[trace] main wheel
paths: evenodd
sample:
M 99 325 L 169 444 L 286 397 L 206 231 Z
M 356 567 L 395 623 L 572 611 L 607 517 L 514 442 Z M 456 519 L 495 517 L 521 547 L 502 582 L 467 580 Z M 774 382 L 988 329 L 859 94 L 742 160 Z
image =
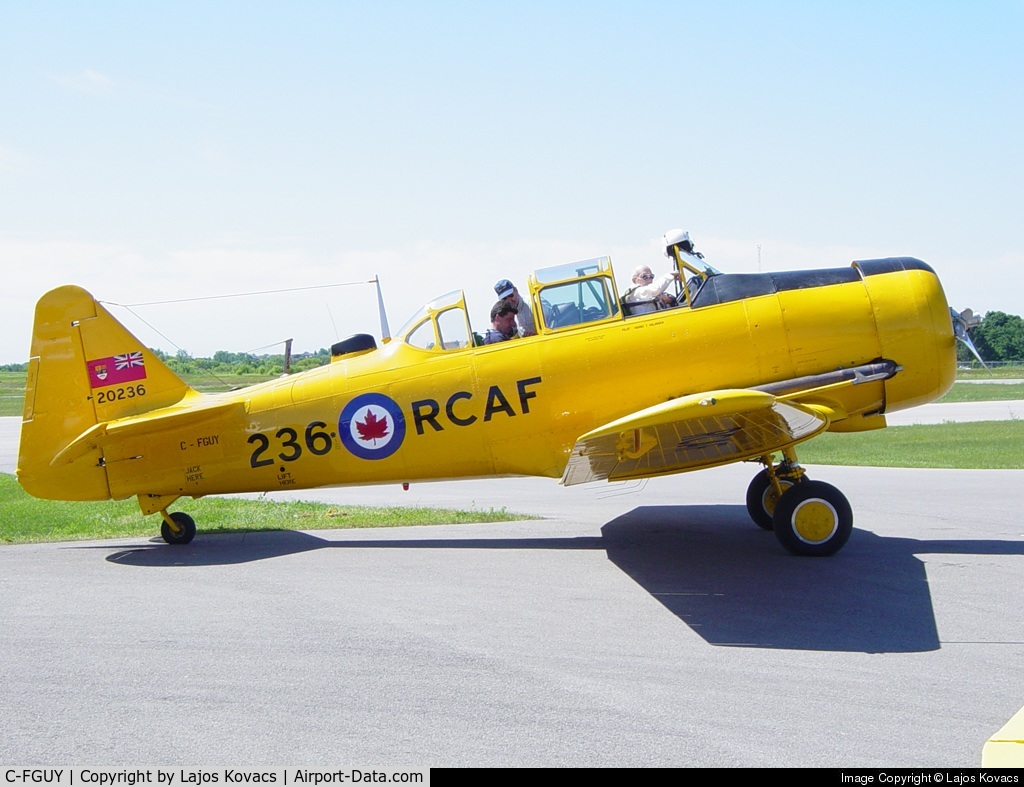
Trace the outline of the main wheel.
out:
M 766 530 L 772 530 L 774 513 L 778 502 L 779 496 L 776 492 L 767 469 L 756 474 L 748 487 L 746 501 L 748 512 L 755 524 Z M 778 479 L 784 492 L 795 484 L 790 480 L 782 478 Z
M 184 545 L 190 543 L 196 535 L 196 527 L 193 519 L 188 515 L 182 512 L 174 512 L 169 515 L 179 529 L 178 534 L 174 532 L 165 520 L 161 526 L 161 536 L 168 544 L 175 545 Z
M 826 556 L 834 554 L 845 545 L 852 532 L 853 519 L 851 506 L 845 496 L 832 485 L 819 481 L 805 481 L 790 487 L 778 500 L 773 519 L 773 529 L 782 546 L 793 554 L 805 556 Z

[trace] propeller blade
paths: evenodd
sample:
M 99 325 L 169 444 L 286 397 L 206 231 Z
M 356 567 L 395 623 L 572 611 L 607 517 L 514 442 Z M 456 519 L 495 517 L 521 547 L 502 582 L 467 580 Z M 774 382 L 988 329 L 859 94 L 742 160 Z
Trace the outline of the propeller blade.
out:
M 986 370 L 991 371 L 980 355 L 969 335 L 968 330 L 980 323 L 980 318 L 973 313 L 971 309 L 965 309 L 962 313 L 957 313 L 954 309 L 950 308 L 951 319 L 955 337 L 965 345 Z

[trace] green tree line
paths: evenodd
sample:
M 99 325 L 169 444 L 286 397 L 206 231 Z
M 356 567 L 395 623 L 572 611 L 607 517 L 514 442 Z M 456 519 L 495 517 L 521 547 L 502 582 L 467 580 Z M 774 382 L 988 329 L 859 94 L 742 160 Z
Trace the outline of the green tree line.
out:
M 151 349 L 152 353 L 167 365 L 171 370 L 180 375 L 210 374 L 215 375 L 280 375 L 284 373 L 284 355 L 256 355 L 249 353 L 237 353 L 221 350 L 215 352 L 212 358 L 197 358 L 180 349 L 174 356 L 159 349 Z M 293 354 L 291 360 L 291 372 L 296 373 L 329 363 L 331 358 L 329 349 L 322 348 L 314 353 L 301 353 Z M 0 371 L 19 372 L 27 372 L 27 363 L 0 364 Z
M 178 375 L 186 375 L 207 373 L 218 374 L 234 374 L 279 375 L 284 373 L 284 354 L 256 355 L 249 353 L 238 353 L 222 350 L 215 352 L 212 358 L 193 357 L 184 350 L 180 350 L 173 356 L 156 349 L 151 351 Z M 301 372 L 330 362 L 330 351 L 324 347 L 313 353 L 294 353 L 291 358 L 291 373 Z
M 998 311 L 991 311 L 986 314 L 979 325 L 970 331 L 970 335 L 981 357 L 987 362 L 1024 362 L 1024 320 L 1021 316 L 1008 314 Z M 965 361 L 971 360 L 972 356 L 967 348 L 958 344 L 958 359 Z

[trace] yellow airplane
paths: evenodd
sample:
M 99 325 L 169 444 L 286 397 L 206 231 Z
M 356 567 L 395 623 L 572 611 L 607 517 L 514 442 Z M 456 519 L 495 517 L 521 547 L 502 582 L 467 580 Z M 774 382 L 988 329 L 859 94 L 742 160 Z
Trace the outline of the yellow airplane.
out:
M 830 555 L 845 545 L 854 524 L 850 504 L 836 487 L 807 478 L 794 446 L 825 431 L 850 432 L 884 428 L 887 413 L 933 401 L 949 389 L 955 377 L 955 332 L 965 334 L 963 320 L 949 308 L 938 278 L 928 265 L 912 257 L 859 261 L 842 269 L 727 275 L 707 265 L 678 230 L 666 235 L 666 249 L 681 277 L 671 307 L 645 312 L 618 296 L 609 257 L 538 270 L 529 277 L 528 295 L 538 334 L 483 346 L 471 326 L 461 290 L 427 303 L 390 341 L 359 334 L 334 346 L 330 365 L 235 391 L 201 395 L 183 382 L 85 290 L 65 285 L 42 296 L 36 309 L 17 473 L 21 485 L 36 498 L 101 501 L 136 496 L 143 514 L 161 514 L 163 538 L 170 544 L 188 544 L 197 532 L 191 516 L 167 510 L 179 497 L 485 476 L 560 477 L 562 485 L 645 478 L 752 460 L 764 465 L 749 486 L 745 502 L 756 525 L 773 530 L 784 548 L 799 555 Z

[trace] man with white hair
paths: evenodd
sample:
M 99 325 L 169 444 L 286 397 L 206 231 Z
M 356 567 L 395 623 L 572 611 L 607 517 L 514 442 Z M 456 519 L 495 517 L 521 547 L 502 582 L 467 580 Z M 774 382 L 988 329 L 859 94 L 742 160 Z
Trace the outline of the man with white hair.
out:
M 624 296 L 624 300 L 629 306 L 629 314 L 634 315 L 652 312 L 659 308 L 665 308 L 673 305 L 673 298 L 665 292 L 672 282 L 679 280 L 679 271 L 675 270 L 662 276 L 656 280 L 649 266 L 641 265 L 634 269 L 632 277 L 633 287 L 627 290 Z

